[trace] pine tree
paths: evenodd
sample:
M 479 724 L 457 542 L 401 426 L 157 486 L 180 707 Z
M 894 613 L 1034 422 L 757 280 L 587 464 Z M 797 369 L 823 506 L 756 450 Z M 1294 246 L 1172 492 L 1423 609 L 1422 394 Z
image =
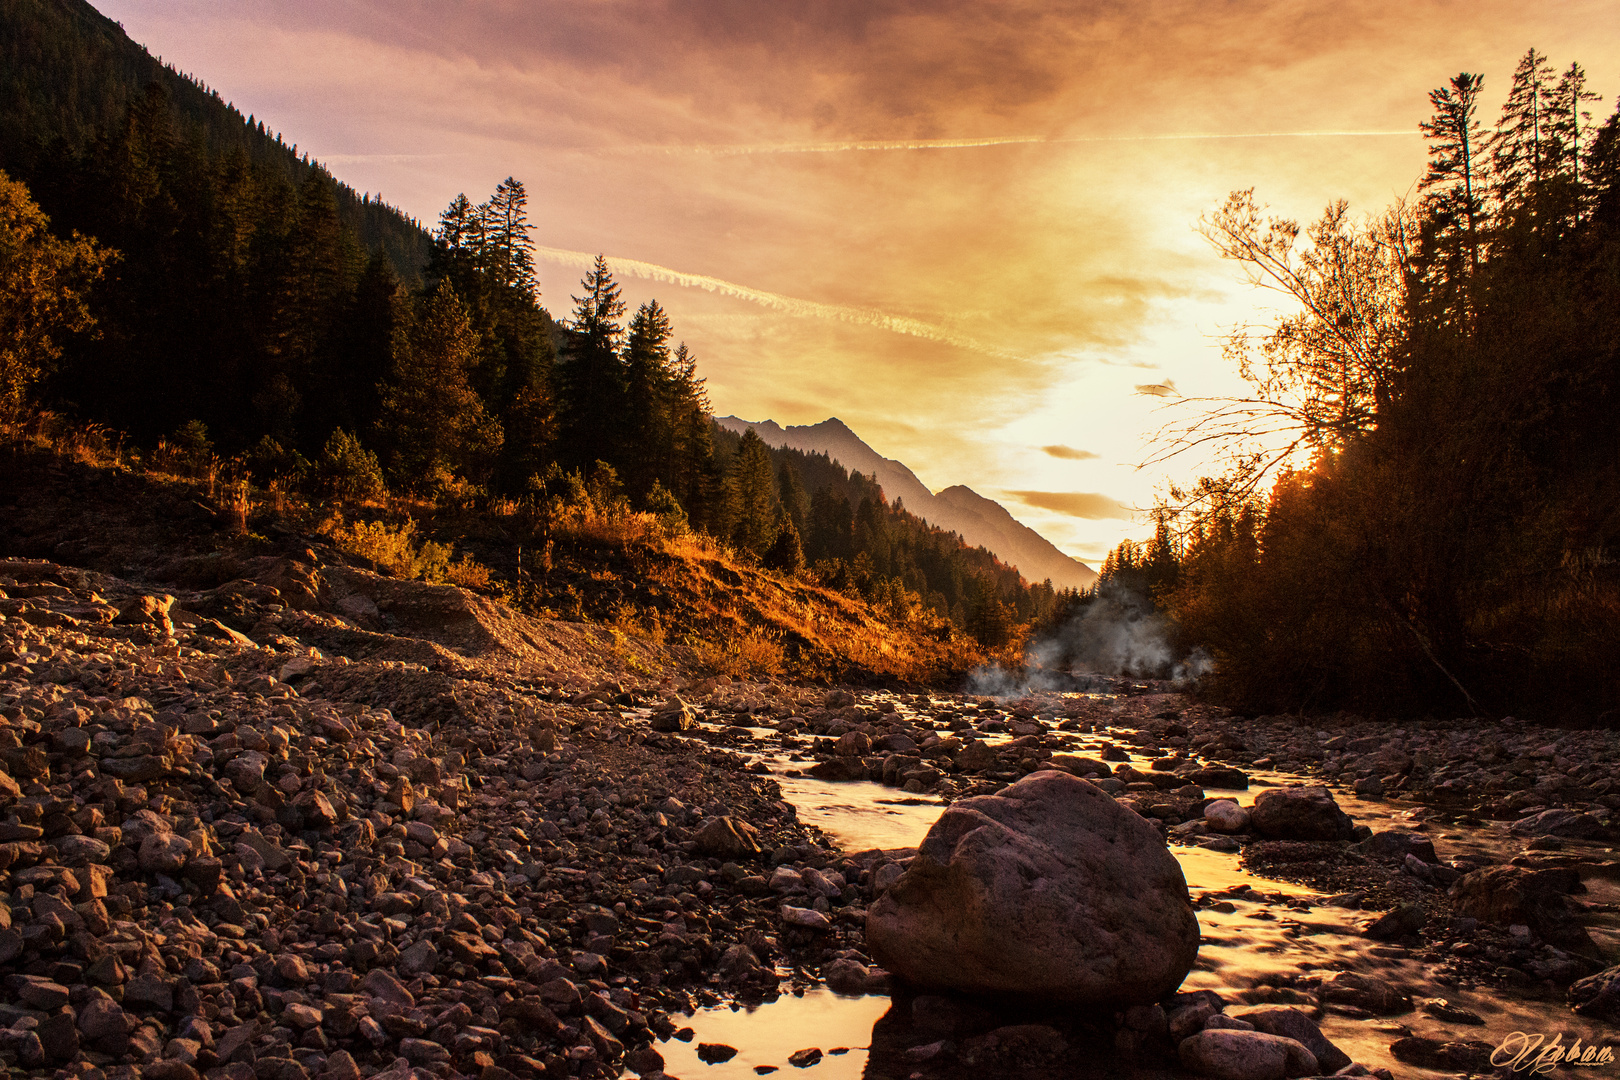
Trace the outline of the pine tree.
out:
M 477 341 L 465 309 L 448 282 L 441 282 L 415 312 L 403 289 L 396 293 L 393 370 L 381 392 L 383 409 L 381 432 L 390 449 L 389 466 L 397 484 L 420 491 L 442 490 L 457 476 L 479 479 L 503 441 L 500 425 L 486 414 L 482 401 L 469 385 L 468 372 L 473 362 Z
M 727 489 L 732 542 L 739 548 L 761 556 L 766 552 L 776 536 L 777 502 L 769 450 L 759 436 L 750 429 L 745 432 L 727 475 Z
M 618 321 L 625 313 L 625 304 L 603 256 L 598 256 L 591 271 L 581 280 L 585 295 L 573 297 L 576 307 L 558 370 L 561 437 L 558 451 L 566 467 L 584 468 L 599 460 L 611 462 L 622 460 L 625 374 L 618 346 L 624 331 Z
M 624 471 L 632 498 L 638 501 L 644 498 L 656 480 L 673 482 L 673 477 L 664 471 L 673 435 L 672 413 L 676 405 L 673 399 L 674 382 L 668 343 L 672 332 L 668 317 L 654 299 L 640 306 L 630 323 L 624 365 L 626 381 Z
M 805 564 L 799 533 L 792 520 L 784 516 L 778 524 L 775 537 L 762 559 L 763 564 L 768 568 L 789 576 L 797 574 Z
M 1420 125 L 1423 134 L 1430 140 L 1428 170 L 1419 187 L 1427 193 L 1426 203 L 1442 249 L 1466 254 L 1468 276 L 1477 274 L 1480 257 L 1480 227 L 1483 216 L 1484 132 L 1475 117 L 1483 76 L 1463 72 L 1451 80 L 1449 85 L 1430 92 L 1434 115 Z
M 1520 61 L 1494 137 L 1491 141 L 1491 157 L 1497 195 L 1504 208 L 1539 199 L 1543 184 L 1554 171 L 1562 153 L 1552 127 L 1555 119 L 1553 71 L 1546 56 L 1531 48 Z
M 1559 154 L 1555 166 L 1556 172 L 1568 177 L 1578 191 L 1582 184 L 1583 159 L 1590 147 L 1593 132 L 1591 113 L 1585 108 L 1586 104 L 1600 100 L 1599 95 L 1586 89 L 1587 76 L 1579 63 L 1572 63 L 1562 76 L 1552 95 L 1550 128 Z
M 804 489 L 799 473 L 790 460 L 784 456 L 780 464 L 777 475 L 777 484 L 780 502 L 784 513 L 793 524 L 797 535 L 802 536 L 805 532 L 810 500 Z
M 534 244 L 529 234 L 535 227 L 527 221 L 527 196 L 523 184 L 511 176 L 498 185 L 492 198 L 477 209 L 486 243 L 490 269 L 498 285 L 537 297 L 539 290 L 534 261 Z

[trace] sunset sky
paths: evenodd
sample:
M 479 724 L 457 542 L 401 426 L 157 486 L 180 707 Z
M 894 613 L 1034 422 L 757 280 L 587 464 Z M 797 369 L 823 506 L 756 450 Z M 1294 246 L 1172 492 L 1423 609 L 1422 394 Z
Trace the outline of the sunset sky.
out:
M 656 295 L 699 360 L 717 413 L 803 425 L 837 415 L 882 454 L 904 460 L 931 489 L 964 482 L 1094 566 L 1120 537 L 1144 535 L 1143 521 L 1116 506 L 1147 506 L 1170 473 L 1136 468 L 1168 401 L 1135 388 L 1169 384 L 1195 397 L 1236 389 L 1216 343 L 1225 327 L 1266 318 L 1268 304 L 1194 232 L 1198 217 L 1240 187 L 1289 216 L 1312 218 L 1334 197 L 1371 212 L 1414 190 L 1426 153 L 1416 125 L 1429 114 L 1427 92 L 1461 70 L 1485 73 L 1486 123 L 1493 121 L 1518 58 L 1533 44 L 1560 70 L 1581 60 L 1606 118 L 1620 89 L 1620 24 L 1612 2 L 1427 1 L 1334 3 L 781 0 L 706 2 L 352 0 L 94 0 L 133 37 L 331 167 L 339 178 L 430 223 L 458 191 L 479 202 L 508 174 L 527 184 L 546 306 L 562 317 L 590 256 L 609 255 L 633 305 Z

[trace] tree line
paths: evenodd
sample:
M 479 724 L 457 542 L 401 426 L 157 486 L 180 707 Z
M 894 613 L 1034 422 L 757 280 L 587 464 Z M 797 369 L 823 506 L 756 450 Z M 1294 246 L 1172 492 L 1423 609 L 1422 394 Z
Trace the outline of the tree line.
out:
M 1238 331 L 1227 346 L 1251 386 L 1240 398 L 1188 401 L 1164 434 L 1164 458 L 1200 442 L 1227 447 L 1229 468 L 1168 495 L 1159 510 L 1169 530 L 1155 546 L 1154 588 L 1188 641 L 1211 647 L 1218 661 L 1217 694 L 1254 709 L 1358 707 L 1411 713 L 1509 711 L 1590 718 L 1620 704 L 1620 426 L 1613 423 L 1620 386 L 1620 109 L 1599 124 L 1581 65 L 1558 69 L 1532 48 L 1515 70 L 1500 118 L 1490 127 L 1478 117 L 1484 78 L 1464 72 L 1430 94 L 1429 163 L 1416 199 L 1358 223 L 1340 201 L 1309 227 L 1266 215 L 1251 192 L 1238 192 L 1203 223 L 1205 235 L 1256 282 L 1289 295 L 1297 312 L 1259 335 Z M 1142 574 L 1140 551 L 1113 561 Z

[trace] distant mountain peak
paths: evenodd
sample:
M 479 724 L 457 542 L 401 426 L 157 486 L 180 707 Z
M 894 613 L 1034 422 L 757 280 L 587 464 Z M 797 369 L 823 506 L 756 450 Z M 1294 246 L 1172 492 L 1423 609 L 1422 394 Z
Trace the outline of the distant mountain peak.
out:
M 891 502 L 902 501 L 907 510 L 937 526 L 959 534 L 969 545 L 985 547 L 1033 583 L 1050 579 L 1056 588 L 1086 588 L 1096 581 L 1097 573 L 1087 565 L 1065 554 L 1034 530 L 1015 519 L 1003 506 L 963 485 L 953 485 L 935 493 L 930 491 L 904 463 L 884 457 L 861 440 L 840 418 L 833 417 L 813 425 L 780 426 L 773 420 L 751 421 L 731 416 L 714 418 L 725 429 L 739 434 L 751 429 L 771 447 L 785 447 L 807 453 L 825 453 L 851 471 L 875 476 Z

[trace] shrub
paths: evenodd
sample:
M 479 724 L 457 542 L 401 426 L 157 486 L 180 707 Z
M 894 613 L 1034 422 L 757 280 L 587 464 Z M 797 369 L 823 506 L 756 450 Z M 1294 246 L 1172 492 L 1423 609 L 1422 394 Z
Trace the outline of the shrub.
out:
M 349 526 L 339 520 L 329 534 L 334 543 L 341 549 L 370 560 L 394 576 L 409 580 L 421 578 L 434 582 L 445 580 L 450 568 L 451 546 L 424 540 L 417 543 L 417 525 L 408 518 L 403 525 L 391 526 L 384 522 L 356 522 Z
M 339 498 L 357 501 L 376 499 L 386 496 L 387 490 L 379 460 L 376 454 L 364 448 L 357 437 L 338 428 L 333 430 L 326 444 L 319 468 L 321 478 Z

